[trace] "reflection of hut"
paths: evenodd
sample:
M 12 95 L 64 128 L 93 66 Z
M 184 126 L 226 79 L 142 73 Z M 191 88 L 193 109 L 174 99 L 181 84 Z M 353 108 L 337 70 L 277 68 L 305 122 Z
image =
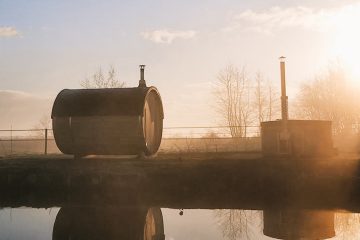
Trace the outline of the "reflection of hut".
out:
M 110 240 L 126 239 L 147 240 L 165 240 L 163 221 L 161 210 L 158 208 L 151 208 L 147 210 L 142 208 L 125 208 L 103 207 L 99 208 L 83 207 L 75 207 L 73 208 L 61 208 L 55 220 L 53 232 L 53 240 L 66 240 L 70 239 L 85 240 L 105 239 Z
M 331 238 L 335 236 L 334 221 L 334 212 L 326 211 L 297 210 L 296 210 L 265 210 L 263 214 L 264 218 L 264 226 L 263 233 L 267 236 L 274 238 L 283 239 L 326 239 Z
M 135 155 L 143 152 L 147 155 L 151 155 L 156 153 L 160 145 L 162 135 L 163 123 L 163 113 L 162 102 L 159 93 L 155 87 L 146 87 L 143 73 L 144 69 L 142 64 L 141 71 L 141 79 L 139 83 L 139 87 L 129 88 L 89 89 L 78 89 L 72 90 L 66 89 L 60 92 L 56 98 L 52 110 L 53 130 L 57 146 L 64 154 L 85 155 L 95 154 L 102 155 Z
M 332 139 L 332 125 L 331 121 L 299 120 L 289 120 L 288 113 L 288 98 L 286 94 L 285 69 L 285 57 L 280 57 L 281 83 L 281 103 L 282 119 L 277 121 L 263 122 L 261 124 L 262 150 L 264 156 L 270 156 L 289 155 L 309 157 L 330 156 L 334 154 L 334 151 Z

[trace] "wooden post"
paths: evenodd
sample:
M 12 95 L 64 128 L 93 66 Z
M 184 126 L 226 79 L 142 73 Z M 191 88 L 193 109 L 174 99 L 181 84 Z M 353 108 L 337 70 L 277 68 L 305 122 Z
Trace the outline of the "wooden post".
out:
M 45 132 L 45 137 L 44 142 L 45 140 L 45 145 L 44 154 L 47 155 L 47 146 L 48 148 L 47 144 L 48 140 L 47 142 L 48 134 L 48 130 L 46 127 Z
M 281 82 L 281 106 L 282 116 L 282 120 L 286 123 L 288 119 L 288 98 L 286 93 L 286 89 L 285 70 L 285 57 L 280 57 L 280 64 Z
M 12 126 L 11 124 L 10 135 L 10 154 L 11 156 L 13 151 L 13 147 L 12 144 L 13 146 L 12 137 L 12 133 L 13 129 L 12 131 Z

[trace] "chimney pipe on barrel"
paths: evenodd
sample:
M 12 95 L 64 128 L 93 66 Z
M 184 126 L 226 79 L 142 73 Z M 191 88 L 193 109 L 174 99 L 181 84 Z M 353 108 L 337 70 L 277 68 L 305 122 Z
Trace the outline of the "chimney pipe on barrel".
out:
M 139 87 L 146 87 L 146 83 L 144 77 L 144 75 L 145 65 L 139 65 L 140 70 L 140 74 Z

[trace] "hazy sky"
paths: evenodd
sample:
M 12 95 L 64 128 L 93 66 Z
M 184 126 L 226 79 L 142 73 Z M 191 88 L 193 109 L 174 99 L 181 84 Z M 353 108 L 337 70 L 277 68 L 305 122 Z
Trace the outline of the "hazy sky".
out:
M 246 65 L 250 74 L 260 70 L 269 79 L 277 83 L 279 79 L 278 57 L 282 55 L 287 56 L 287 76 L 290 94 L 294 94 L 301 82 L 310 80 L 314 75 L 325 68 L 328 62 L 337 58 L 345 62 L 354 75 L 360 76 L 360 71 L 358 65 L 360 53 L 360 1 L 329 0 L 247 1 L 230 0 L 214 1 L 165 0 L 143 1 L 80 1 L 56 1 L 42 0 L 32 1 L 0 0 L 0 94 L 12 92 L 16 95 L 22 92 L 52 101 L 57 92 L 64 88 L 79 88 L 79 82 L 102 66 L 105 70 L 111 63 L 119 72 L 120 78 L 129 86 L 136 86 L 139 78 L 138 64 L 147 64 L 145 76 L 149 85 L 157 86 L 162 96 L 165 108 L 165 126 L 194 125 L 216 125 L 216 119 L 213 109 L 214 98 L 211 94 L 213 84 L 220 69 L 230 63 L 239 66 Z M 11 122 L 19 117 L 8 113 L 2 118 Z M 10 103 L 9 108 L 17 108 Z M 14 126 L 24 126 L 19 123 Z

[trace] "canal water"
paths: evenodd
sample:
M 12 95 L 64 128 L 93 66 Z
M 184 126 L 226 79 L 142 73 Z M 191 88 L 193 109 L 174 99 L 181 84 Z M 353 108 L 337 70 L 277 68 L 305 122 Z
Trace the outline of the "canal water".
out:
M 317 239 L 321 236 L 326 237 L 321 239 L 360 239 L 360 218 L 358 214 L 341 212 L 317 211 L 308 211 L 288 210 L 284 211 L 272 210 L 268 211 L 232 210 L 227 209 L 219 210 L 203 210 L 187 209 L 183 210 L 162 208 L 163 232 L 166 240 L 204 240 L 227 239 L 231 240 L 240 239 L 275 239 L 264 235 L 264 232 L 277 235 L 283 234 L 284 239 Z M 95 211 L 80 207 L 76 208 L 70 208 L 47 208 L 5 208 L 0 210 L 0 239 L 16 240 L 35 239 L 39 240 L 58 239 L 115 239 L 125 232 L 128 237 L 120 239 L 139 240 L 128 232 L 138 228 L 142 237 L 144 225 L 136 220 L 141 218 L 134 217 L 139 211 L 135 209 L 122 209 L 115 208 L 102 210 L 101 208 Z M 309 235 L 302 238 L 294 238 L 296 234 Z

